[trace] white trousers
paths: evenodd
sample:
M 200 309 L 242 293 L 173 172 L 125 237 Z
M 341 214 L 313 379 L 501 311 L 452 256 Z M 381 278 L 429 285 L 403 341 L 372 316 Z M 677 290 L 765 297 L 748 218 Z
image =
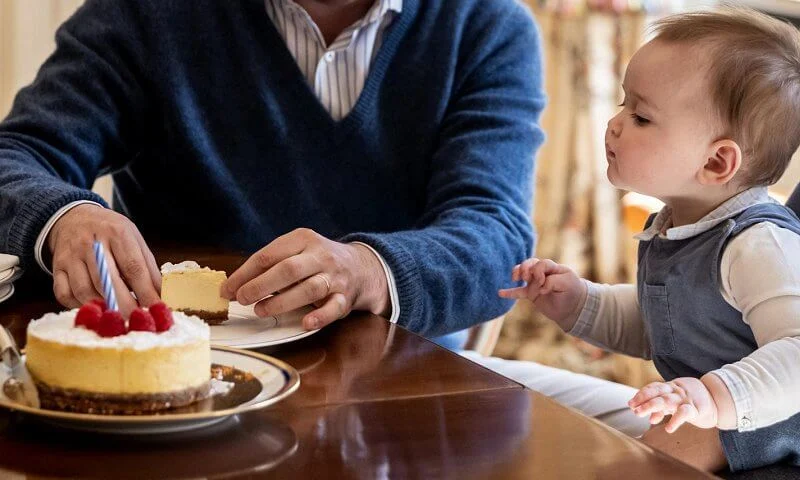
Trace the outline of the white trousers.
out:
M 632 387 L 586 375 L 551 367 L 528 361 L 508 360 L 495 357 L 485 357 L 473 351 L 457 351 L 463 356 L 485 367 L 555 400 L 562 404 L 572 407 L 622 432 L 634 437 L 639 437 L 650 427 L 648 417 L 640 418 L 633 414 L 627 403 L 637 391 Z

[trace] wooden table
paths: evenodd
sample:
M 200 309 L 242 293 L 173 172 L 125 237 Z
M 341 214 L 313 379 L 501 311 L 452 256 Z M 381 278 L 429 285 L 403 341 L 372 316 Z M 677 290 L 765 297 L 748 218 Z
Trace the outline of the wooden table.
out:
M 356 314 L 304 339 L 284 345 L 258 350 L 288 362 L 301 372 L 301 388 L 290 398 L 268 409 L 236 417 L 206 429 L 187 433 L 137 437 L 93 434 L 59 429 L 0 409 L 0 478 L 49 477 L 147 478 L 507 478 L 544 479 L 711 478 L 605 426 L 376 316 Z M 28 320 L 57 309 L 47 279 L 28 279 L 10 301 L 0 304 L 0 320 L 22 342 Z M 235 255 L 205 255 L 195 252 L 187 256 L 203 264 L 232 271 L 243 259 Z M 159 261 L 178 261 L 184 259 L 161 252 Z

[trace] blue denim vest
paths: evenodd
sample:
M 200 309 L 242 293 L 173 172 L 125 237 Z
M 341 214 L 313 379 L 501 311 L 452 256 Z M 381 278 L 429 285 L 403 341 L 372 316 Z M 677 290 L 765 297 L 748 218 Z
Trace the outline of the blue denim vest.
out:
M 742 359 L 758 348 L 751 329 L 743 322 L 741 313 L 729 305 L 720 293 L 719 271 L 722 254 L 728 242 L 748 227 L 767 221 L 800 234 L 800 220 L 787 208 L 779 204 L 765 203 L 755 205 L 705 232 L 683 240 L 668 240 L 657 237 L 640 243 L 638 255 L 638 297 L 649 338 L 653 361 L 660 374 L 667 380 L 683 376 L 699 378 L 706 373 Z M 780 423 L 749 432 L 721 431 L 720 438 L 732 472 L 781 462 L 800 465 L 800 413 Z M 654 214 L 647 222 L 648 228 L 654 218 Z

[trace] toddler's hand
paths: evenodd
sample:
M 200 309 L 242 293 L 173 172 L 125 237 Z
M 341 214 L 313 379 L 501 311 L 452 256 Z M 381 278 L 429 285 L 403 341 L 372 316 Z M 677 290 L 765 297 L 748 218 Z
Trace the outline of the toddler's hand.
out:
M 640 417 L 650 415 L 650 424 L 660 423 L 666 415 L 672 415 L 664 429 L 669 433 L 673 433 L 683 424 L 688 422 L 700 428 L 711 428 L 716 426 L 718 421 L 718 414 L 717 407 L 709 390 L 701 380 L 689 377 L 682 377 L 666 383 L 656 382 L 649 384 L 641 389 L 628 403 L 629 407 Z
M 588 289 L 574 271 L 567 267 L 556 263 L 551 260 L 531 258 L 516 266 L 512 271 L 512 281 L 526 281 L 526 286 L 499 290 L 500 297 L 516 299 L 525 298 L 533 302 L 537 309 L 560 326 L 565 332 L 572 329 L 584 305 Z

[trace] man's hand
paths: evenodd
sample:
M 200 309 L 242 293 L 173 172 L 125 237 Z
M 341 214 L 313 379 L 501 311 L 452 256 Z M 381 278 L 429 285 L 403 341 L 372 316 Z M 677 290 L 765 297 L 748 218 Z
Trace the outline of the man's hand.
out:
M 123 215 L 96 205 L 82 204 L 71 209 L 56 222 L 48 235 L 46 242 L 52 255 L 53 287 L 56 298 L 64 307 L 75 308 L 95 298 L 102 298 L 102 286 L 94 256 L 94 240 L 102 242 L 105 248 L 109 270 L 120 309 L 125 317 L 139 304 L 147 306 L 160 301 L 161 276 L 154 257 L 135 225 Z M 136 299 L 130 294 L 131 290 L 135 293 Z
M 222 287 L 221 295 L 244 305 L 256 303 L 254 312 L 261 317 L 278 314 L 310 304 L 318 307 L 303 318 L 304 327 L 308 329 L 320 328 L 349 314 L 351 310 L 363 310 L 386 316 L 391 308 L 386 277 L 379 259 L 367 247 L 357 244 L 344 244 L 330 240 L 309 229 L 298 229 L 278 238 L 254 254 L 238 269 L 231 275 Z
M 717 426 L 718 418 L 717 407 L 710 391 L 701 380 L 689 377 L 682 377 L 669 382 L 657 382 L 651 383 L 642 388 L 628 403 L 636 415 L 642 417 L 649 415 L 651 424 L 658 424 L 668 415 L 672 415 L 665 427 L 666 432 L 673 433 L 683 424 L 687 422 L 701 428 L 712 428 Z
M 499 295 L 504 298 L 518 299 L 523 298 L 530 300 L 540 312 L 555 322 L 565 331 L 570 331 L 574 326 L 585 303 L 587 295 L 587 287 L 572 269 L 548 259 L 531 258 L 514 267 L 512 271 L 512 281 L 526 281 L 526 286 L 500 290 Z

